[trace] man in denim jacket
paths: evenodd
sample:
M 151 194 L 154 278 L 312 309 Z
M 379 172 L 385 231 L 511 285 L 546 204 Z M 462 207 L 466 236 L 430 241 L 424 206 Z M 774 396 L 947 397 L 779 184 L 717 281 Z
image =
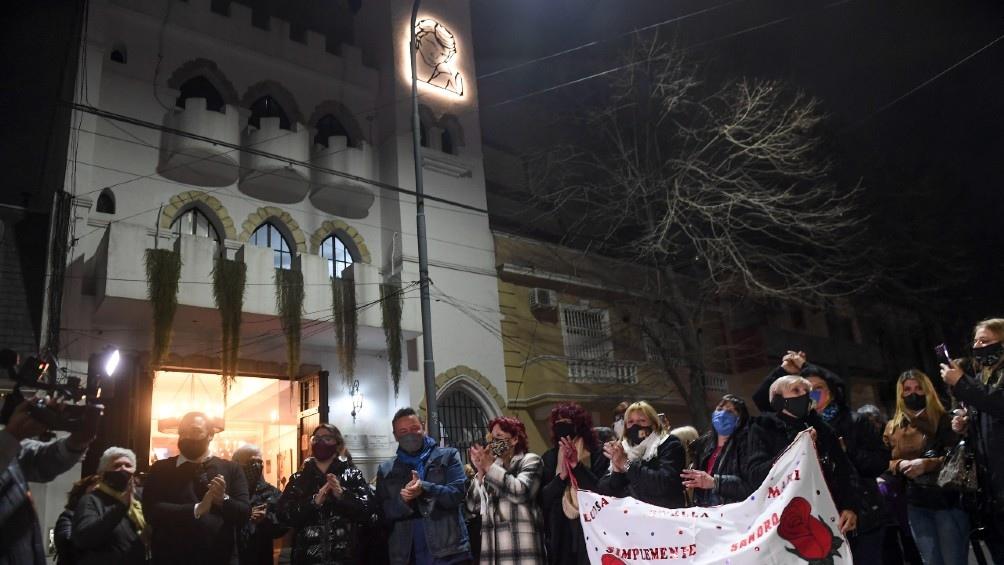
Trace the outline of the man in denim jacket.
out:
M 470 545 L 462 511 L 465 499 L 465 476 L 459 452 L 453 448 L 437 446 L 434 440 L 427 435 L 424 424 L 412 408 L 402 408 L 393 416 L 392 423 L 394 436 L 399 444 L 397 455 L 379 466 L 376 484 L 376 493 L 383 512 L 383 518 L 390 532 L 388 547 L 389 560 L 392 565 L 453 565 L 471 562 Z

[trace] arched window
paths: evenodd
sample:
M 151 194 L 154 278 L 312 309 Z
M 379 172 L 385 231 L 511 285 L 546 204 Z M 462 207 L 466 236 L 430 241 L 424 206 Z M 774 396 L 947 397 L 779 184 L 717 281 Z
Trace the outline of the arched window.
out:
M 325 147 L 329 147 L 328 139 L 333 136 L 342 136 L 346 137 L 348 146 L 355 147 L 355 142 L 341 122 L 331 114 L 327 114 L 317 121 L 317 133 L 314 139 L 314 143 Z
M 462 458 L 466 463 L 468 449 L 474 442 L 485 439 L 487 432 L 487 416 L 479 403 L 473 397 L 460 387 L 456 387 L 446 393 L 438 402 L 438 407 L 443 438 L 445 445 L 459 449 Z
M 250 105 L 251 114 L 248 123 L 259 129 L 261 118 L 279 117 L 279 129 L 291 130 L 291 122 L 286 112 L 281 106 L 273 97 L 267 95 L 259 98 Z
M 249 243 L 256 246 L 272 248 L 274 253 L 274 267 L 278 269 L 291 269 L 292 256 L 289 244 L 277 227 L 270 222 L 265 222 L 256 229 L 251 236 Z
M 451 154 L 455 154 L 455 148 L 454 144 L 453 137 L 449 129 L 444 129 L 441 135 L 441 150 L 445 153 Z
M 335 278 L 342 278 L 344 270 L 353 264 L 353 258 L 347 247 L 341 239 L 336 235 L 331 235 L 321 242 L 320 255 L 327 259 L 329 270 L 329 276 Z
M 173 222 L 171 226 L 172 232 L 177 235 L 192 235 L 211 238 L 218 244 L 221 242 L 218 231 L 207 215 L 197 208 L 193 207 L 179 215 Z
M 99 196 L 96 203 L 96 212 L 108 214 L 114 214 L 116 211 L 116 205 L 113 193 L 108 189 L 104 189 Z
M 224 105 L 223 97 L 208 79 L 202 76 L 198 76 L 185 81 L 180 88 L 180 94 L 176 101 L 176 107 L 185 108 L 185 101 L 189 98 L 204 98 L 208 109 L 212 111 L 222 112 Z

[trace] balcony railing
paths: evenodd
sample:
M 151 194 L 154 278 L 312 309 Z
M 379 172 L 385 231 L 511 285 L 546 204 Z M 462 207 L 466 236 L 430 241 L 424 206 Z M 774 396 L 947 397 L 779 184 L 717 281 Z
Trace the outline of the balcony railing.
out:
M 629 361 L 569 359 L 567 363 L 569 381 L 573 383 L 604 384 L 637 384 L 637 363 Z

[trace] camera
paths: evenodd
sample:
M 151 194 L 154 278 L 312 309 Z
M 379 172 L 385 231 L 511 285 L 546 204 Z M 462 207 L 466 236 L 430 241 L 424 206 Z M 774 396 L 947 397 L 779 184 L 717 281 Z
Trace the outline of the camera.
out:
M 46 353 L 39 357 L 28 357 L 21 365 L 17 364 L 18 356 L 12 350 L 0 350 L 0 371 L 6 371 L 8 377 L 15 383 L 12 391 L 4 399 L 3 405 L 0 409 L 0 423 L 6 424 L 17 406 L 24 402 L 29 402 L 28 409 L 32 418 L 45 425 L 49 430 L 74 432 L 83 428 L 88 420 L 99 418 L 103 411 L 103 406 L 97 403 L 96 394 L 90 394 L 90 386 L 85 390 L 79 377 L 60 376 L 57 363 L 51 354 Z M 44 397 L 33 396 L 26 398 L 22 391 L 22 387 L 47 392 L 55 402 L 51 403 Z M 86 404 L 77 404 L 86 395 Z

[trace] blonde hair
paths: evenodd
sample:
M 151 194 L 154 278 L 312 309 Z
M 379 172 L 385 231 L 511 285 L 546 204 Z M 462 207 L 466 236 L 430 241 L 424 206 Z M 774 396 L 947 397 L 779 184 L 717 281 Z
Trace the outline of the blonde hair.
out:
M 1004 318 L 989 318 L 991 319 L 986 319 L 979 322 L 974 326 L 974 336 L 981 329 L 986 329 L 993 333 L 998 339 L 1004 340 Z
M 691 443 L 699 438 L 699 433 L 696 428 L 689 426 L 685 426 L 683 427 L 679 427 L 672 429 L 669 433 L 680 439 L 685 448 Z
M 910 421 L 907 415 L 907 409 L 903 396 L 903 387 L 906 380 L 914 380 L 918 382 L 925 395 L 926 403 L 923 414 L 919 417 L 926 419 L 933 427 L 937 426 L 946 411 L 937 394 L 929 377 L 921 371 L 916 369 L 910 369 L 900 374 L 896 386 L 896 409 L 893 418 L 894 426 L 900 427 L 908 425 Z
M 774 397 L 779 395 L 783 396 L 783 393 L 791 390 L 800 384 L 806 387 L 807 390 L 811 390 L 812 386 L 810 381 L 799 375 L 785 375 L 772 383 L 769 389 L 769 399 L 773 400 Z
M 648 419 L 653 428 L 653 433 L 658 434 L 665 431 L 656 411 L 650 404 L 644 401 L 633 402 L 625 411 L 624 414 L 625 423 L 633 411 L 641 411 Z M 626 433 L 627 427 L 626 424 L 622 435 L 622 439 Z

